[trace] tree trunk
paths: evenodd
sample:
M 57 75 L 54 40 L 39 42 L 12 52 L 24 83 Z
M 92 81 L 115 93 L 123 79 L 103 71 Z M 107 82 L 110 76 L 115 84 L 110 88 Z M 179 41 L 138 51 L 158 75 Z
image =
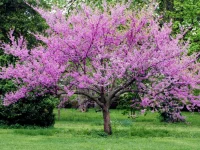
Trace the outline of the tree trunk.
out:
M 103 112 L 104 126 L 104 132 L 105 132 L 109 135 L 113 134 L 112 133 L 111 124 L 110 120 L 110 116 L 109 107 L 107 106 L 105 106 L 102 108 Z

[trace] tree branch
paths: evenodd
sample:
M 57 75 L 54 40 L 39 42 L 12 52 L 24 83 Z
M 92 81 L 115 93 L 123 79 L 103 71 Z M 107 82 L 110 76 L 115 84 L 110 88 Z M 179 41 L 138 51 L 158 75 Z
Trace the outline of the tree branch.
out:
M 87 97 L 91 100 L 96 102 L 99 106 L 103 106 L 103 103 L 98 100 L 98 98 L 96 98 L 90 94 L 84 91 L 77 91 L 73 94 L 76 94 L 83 95 Z
M 118 99 L 119 99 L 120 95 L 124 94 L 125 93 L 131 92 L 136 93 L 136 92 L 139 93 L 146 93 L 146 91 L 135 90 L 129 89 L 125 89 L 120 91 L 110 100 L 111 102 L 111 103 Z
M 132 84 L 135 80 L 136 79 L 132 79 L 130 80 L 122 86 L 119 87 L 112 91 L 110 95 L 108 97 L 109 101 L 110 100 L 114 97 L 115 97 L 116 94 L 120 91 L 126 88 Z

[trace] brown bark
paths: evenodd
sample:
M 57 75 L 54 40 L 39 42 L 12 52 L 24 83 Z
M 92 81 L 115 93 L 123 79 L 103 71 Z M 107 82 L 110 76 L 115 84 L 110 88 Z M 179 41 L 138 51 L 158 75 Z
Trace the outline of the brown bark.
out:
M 109 135 L 113 134 L 112 133 L 111 124 L 110 120 L 110 116 L 109 107 L 108 106 L 104 106 L 102 110 L 103 114 L 104 124 L 104 132 L 108 134 Z

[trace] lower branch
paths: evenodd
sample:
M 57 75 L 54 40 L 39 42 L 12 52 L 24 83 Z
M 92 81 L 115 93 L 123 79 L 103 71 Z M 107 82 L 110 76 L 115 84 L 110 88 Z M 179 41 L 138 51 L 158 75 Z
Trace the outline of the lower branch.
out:
M 103 103 L 98 100 L 99 99 L 93 96 L 87 92 L 83 91 L 77 91 L 73 94 L 76 94 L 83 95 L 87 97 L 91 100 L 96 102 L 100 107 L 103 107 Z

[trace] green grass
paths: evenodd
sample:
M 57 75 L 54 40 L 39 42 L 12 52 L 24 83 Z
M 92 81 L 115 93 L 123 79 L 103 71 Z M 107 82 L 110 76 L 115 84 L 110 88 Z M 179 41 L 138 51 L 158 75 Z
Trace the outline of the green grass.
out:
M 66 110 L 61 110 L 61 119 L 56 121 L 54 127 L 47 128 L 31 127 L 24 127 L 16 126 L 12 127 L 4 126 L 0 126 L 0 150 L 200 150 L 200 114 L 196 113 L 193 114 L 189 113 L 183 113 L 187 118 L 187 123 L 168 124 L 159 122 L 158 113 L 149 113 L 145 116 L 141 116 L 135 120 L 128 119 L 127 116 L 122 115 L 122 110 L 111 110 L 111 117 L 112 121 L 113 135 L 107 136 L 103 131 L 103 125 L 101 112 L 96 113 L 93 109 L 86 113 L 82 113 L 72 109 L 68 109 Z

